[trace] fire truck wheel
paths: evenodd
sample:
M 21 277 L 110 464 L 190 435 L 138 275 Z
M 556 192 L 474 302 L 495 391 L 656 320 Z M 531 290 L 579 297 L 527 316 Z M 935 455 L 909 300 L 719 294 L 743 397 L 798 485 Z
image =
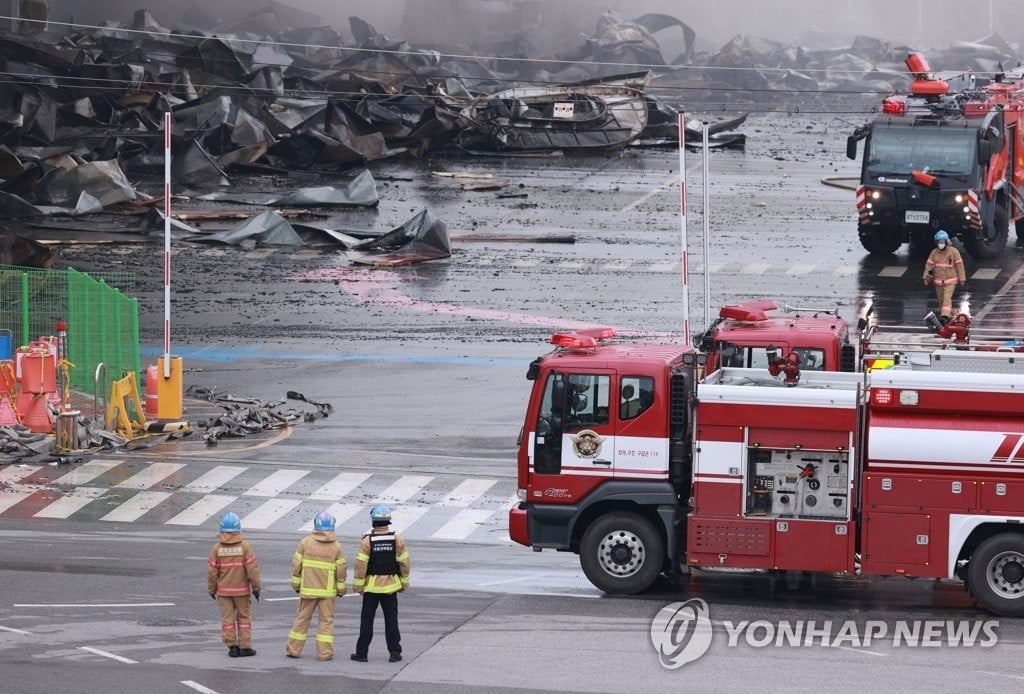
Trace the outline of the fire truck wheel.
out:
M 661 572 L 665 551 L 663 539 L 655 527 L 643 517 L 630 513 L 614 513 L 599 518 L 588 527 L 582 538 L 580 550 L 580 561 L 584 572 L 592 584 L 608 594 L 633 594 L 641 592 L 653 584 Z
M 1024 245 L 1024 218 L 1015 221 L 1016 245 L 1019 246 Z
M 885 231 L 878 227 L 870 227 L 858 225 L 858 231 L 859 239 L 862 245 L 869 253 L 882 255 L 891 254 L 898 250 L 903 242 L 900 236 L 890 231 Z
M 994 258 L 999 256 L 1004 252 L 1008 237 L 1008 212 L 1004 204 L 995 208 L 992 225 L 985 228 L 980 236 L 970 236 L 964 239 L 966 249 L 974 258 Z
M 969 562 L 967 574 L 968 583 L 977 601 L 988 610 L 1000 616 L 1015 617 L 1024 616 L 1024 535 L 1017 533 L 1002 533 L 983 541 L 973 554 Z

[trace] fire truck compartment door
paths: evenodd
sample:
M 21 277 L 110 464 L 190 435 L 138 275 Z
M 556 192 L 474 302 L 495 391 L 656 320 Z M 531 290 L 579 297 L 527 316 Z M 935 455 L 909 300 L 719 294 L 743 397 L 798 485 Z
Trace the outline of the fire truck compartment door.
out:
M 908 566 L 923 566 L 928 564 L 930 548 L 930 520 L 928 515 L 923 513 L 915 514 L 881 512 L 869 511 L 866 517 L 864 542 L 862 549 L 862 556 L 865 567 L 868 563 L 889 564 L 898 564 Z

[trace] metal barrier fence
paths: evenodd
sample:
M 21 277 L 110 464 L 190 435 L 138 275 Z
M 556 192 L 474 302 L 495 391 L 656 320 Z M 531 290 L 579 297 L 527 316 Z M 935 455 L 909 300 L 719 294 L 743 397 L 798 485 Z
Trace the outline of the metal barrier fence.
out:
M 19 345 L 26 345 L 42 336 L 55 335 L 57 323 L 63 320 L 67 325 L 67 360 L 75 365 L 70 370 L 71 387 L 95 395 L 94 376 L 97 365 L 102 362 L 113 379 L 120 378 L 126 370 L 140 374 L 138 300 L 126 295 L 134 292 L 134 274 L 106 272 L 87 274 L 73 270 L 44 270 L 0 265 L 0 332 L 10 334 L 15 351 Z

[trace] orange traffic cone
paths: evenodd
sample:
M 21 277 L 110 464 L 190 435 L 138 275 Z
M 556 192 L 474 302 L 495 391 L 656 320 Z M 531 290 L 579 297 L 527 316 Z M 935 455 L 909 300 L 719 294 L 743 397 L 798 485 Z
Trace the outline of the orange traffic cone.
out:
M 11 426 L 19 423 L 18 415 L 7 394 L 0 397 L 0 426 Z
M 22 423 L 35 433 L 53 433 L 54 426 L 46 400 L 45 394 L 37 394 L 32 400 L 22 418 Z

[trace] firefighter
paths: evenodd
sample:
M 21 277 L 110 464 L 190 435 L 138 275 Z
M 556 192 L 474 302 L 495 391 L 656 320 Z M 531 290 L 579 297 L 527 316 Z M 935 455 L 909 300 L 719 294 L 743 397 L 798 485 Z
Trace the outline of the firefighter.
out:
M 355 652 L 350 656 L 353 661 L 366 662 L 369 645 L 373 636 L 373 626 L 378 603 L 384 615 L 386 644 L 390 655 L 389 662 L 400 662 L 402 658 L 398 620 L 398 606 L 397 593 L 403 592 L 408 588 L 410 579 L 410 559 L 405 542 L 401 535 L 390 530 L 392 517 L 390 509 L 382 504 L 371 509 L 372 531 L 363 536 L 356 559 L 353 584 L 354 591 L 362 595 L 360 629 Z
M 291 585 L 300 596 L 297 614 L 286 643 L 286 656 L 293 658 L 299 658 L 307 638 L 307 633 L 314 611 L 318 611 L 318 623 L 316 637 L 317 659 L 322 661 L 331 660 L 333 655 L 335 600 L 346 593 L 347 565 L 343 549 L 335 534 L 335 518 L 326 510 L 315 515 L 312 533 L 300 541 L 291 561 Z
M 220 612 L 222 629 L 222 639 L 228 647 L 228 656 L 233 657 L 255 656 L 256 652 L 252 647 L 251 595 L 258 601 L 261 589 L 260 573 L 255 553 L 249 543 L 242 538 L 240 518 L 236 513 L 228 512 L 221 517 L 219 541 L 213 545 L 209 558 L 207 572 L 207 590 L 211 598 L 217 601 Z
M 936 248 L 932 250 L 926 262 L 923 277 L 925 286 L 934 284 L 940 310 L 940 319 L 944 325 L 952 317 L 952 301 L 954 290 L 958 283 L 966 287 L 966 279 L 963 261 L 960 253 L 950 242 L 950 238 L 946 231 L 940 229 L 934 236 Z

